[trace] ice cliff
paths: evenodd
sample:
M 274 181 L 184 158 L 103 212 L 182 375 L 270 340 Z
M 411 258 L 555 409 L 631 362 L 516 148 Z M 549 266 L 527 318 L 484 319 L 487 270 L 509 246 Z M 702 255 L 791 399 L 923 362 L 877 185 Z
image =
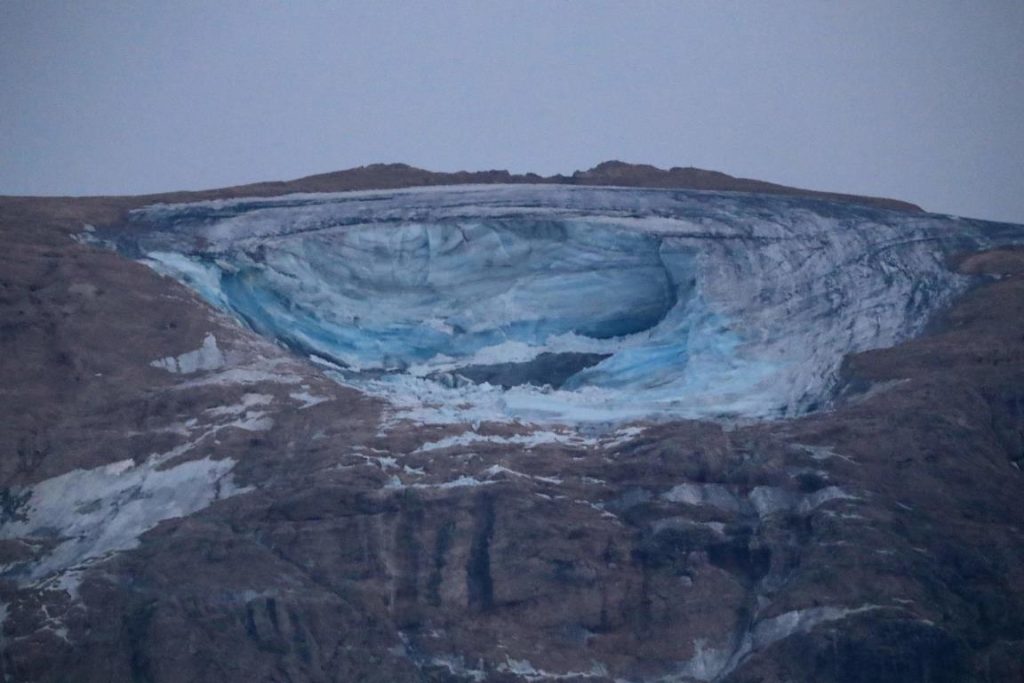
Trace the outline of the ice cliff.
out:
M 256 331 L 316 360 L 340 381 L 386 397 L 407 416 L 421 420 L 521 418 L 537 421 L 587 422 L 651 417 L 766 418 L 797 415 L 829 405 L 844 354 L 892 345 L 919 333 L 930 317 L 969 282 L 946 267 L 951 253 L 1000 241 L 1004 226 L 929 214 L 909 214 L 814 199 L 736 193 L 515 185 L 318 194 L 152 206 L 131 214 L 137 230 L 119 232 L 118 248 L 184 283 Z

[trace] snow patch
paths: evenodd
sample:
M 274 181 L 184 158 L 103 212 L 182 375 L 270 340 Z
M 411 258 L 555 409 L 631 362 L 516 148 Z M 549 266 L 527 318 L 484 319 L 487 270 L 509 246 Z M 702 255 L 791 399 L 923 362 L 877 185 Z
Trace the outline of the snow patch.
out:
M 546 483 L 558 485 L 562 483 L 562 479 L 555 477 L 549 477 L 527 474 L 510 469 L 500 465 L 494 465 L 482 472 L 487 478 L 492 478 L 501 474 L 505 474 L 516 477 L 530 479 Z
M 472 668 L 467 666 L 463 657 L 456 655 L 435 655 L 425 662 L 429 665 L 443 667 L 451 674 L 460 678 L 468 677 L 470 680 L 480 683 L 487 680 L 487 673 L 481 668 Z
M 726 485 L 715 483 L 682 483 L 662 494 L 662 499 L 672 502 L 696 506 L 708 506 L 730 513 L 751 513 L 763 518 L 785 512 L 806 514 L 833 500 L 859 500 L 859 497 L 852 495 L 837 486 L 829 486 L 808 494 L 794 492 L 784 488 L 769 486 L 755 486 L 746 497 L 741 497 Z
M 739 512 L 742 507 L 740 499 L 725 486 L 721 484 L 706 484 L 684 483 L 674 487 L 664 494 L 662 498 L 671 502 L 681 503 L 696 506 L 709 506 L 729 512 Z
M 151 367 L 160 368 L 172 373 L 183 374 L 190 374 L 202 371 L 209 371 L 218 369 L 224 366 L 225 362 L 224 355 L 218 347 L 216 339 L 213 334 L 207 333 L 200 348 L 177 356 L 170 356 L 150 362 Z
M 694 640 L 696 654 L 682 666 L 678 674 L 662 678 L 665 683 L 684 680 L 719 681 L 736 669 L 749 655 L 797 633 L 806 633 L 823 623 L 844 619 L 852 615 L 880 608 L 876 605 L 867 605 L 856 608 L 818 607 L 790 611 L 777 616 L 757 621 L 753 626 L 739 635 L 733 648 L 729 649 L 709 648 L 705 639 Z
M 290 393 L 289 397 L 295 401 L 301 403 L 300 410 L 308 408 L 330 400 L 330 397 L 315 395 L 304 389 L 305 390 Z
M 0 527 L 0 539 L 24 539 L 55 538 L 61 541 L 44 556 L 30 562 L 5 565 L 0 570 L 0 575 L 24 585 L 44 585 L 64 589 L 74 595 L 79 569 L 115 553 L 137 547 L 140 536 L 163 520 L 190 515 L 219 500 L 251 490 L 236 486 L 231 475 L 235 460 L 228 458 L 216 460 L 209 457 L 180 463 L 168 468 L 160 468 L 183 450 L 179 448 L 167 453 L 153 456 L 139 464 L 127 459 L 89 470 L 78 469 L 38 483 L 25 490 L 31 493 L 20 518 Z
M 813 459 L 817 461 L 824 461 L 833 458 L 841 459 L 851 463 L 857 464 L 851 457 L 839 453 L 835 451 L 834 447 L 828 446 L 797 444 L 792 444 L 794 447 L 804 451 Z
M 505 662 L 499 664 L 496 668 L 498 672 L 511 674 L 528 681 L 592 678 L 605 678 L 609 675 L 607 668 L 601 663 L 594 661 L 589 671 L 572 671 L 564 673 L 556 673 L 537 668 L 527 659 L 514 659 L 507 656 Z
M 466 432 L 421 445 L 414 453 L 420 453 L 475 444 L 488 443 L 502 445 L 515 445 L 522 446 L 527 450 L 543 444 L 558 443 L 571 446 L 581 447 L 596 444 L 596 440 L 586 438 L 576 434 L 550 431 L 536 431 L 529 434 L 523 434 L 510 436 L 490 435 L 483 435 L 473 432 Z
M 423 489 L 448 489 L 470 487 L 477 487 L 497 483 L 493 481 L 483 481 L 471 476 L 463 475 L 454 480 L 438 483 L 419 483 L 408 485 L 404 484 L 399 477 L 393 475 L 389 481 L 384 486 L 385 489 L 404 489 L 408 488 Z
M 305 380 L 288 366 L 288 361 L 284 359 L 260 359 L 246 366 L 226 368 L 218 372 L 213 372 L 197 378 L 188 380 L 175 385 L 174 389 L 185 390 L 196 387 L 215 385 L 242 385 L 266 383 L 286 384 L 300 384 Z M 284 369 L 279 368 L 284 365 Z
M 801 514 L 805 514 L 832 500 L 857 500 L 857 497 L 847 493 L 837 486 L 829 486 L 809 494 L 797 494 L 787 490 L 776 487 L 759 486 L 754 488 L 748 497 L 760 517 L 764 517 L 782 512 L 788 512 L 793 511 Z
M 252 408 L 256 406 L 268 405 L 273 402 L 273 395 L 265 394 L 245 393 L 241 399 L 241 403 L 235 405 L 223 406 L 207 409 L 205 413 L 212 416 L 241 415 L 244 414 Z
M 615 447 L 628 442 L 644 431 L 644 427 L 631 426 L 617 429 L 609 434 L 593 436 L 584 434 L 578 431 L 558 431 L 538 429 L 526 434 L 518 434 L 509 436 L 495 435 L 485 435 L 470 431 L 423 444 L 413 452 L 420 453 L 451 448 L 490 443 L 494 444 L 521 446 L 527 450 L 546 444 L 560 444 L 575 448 L 583 448 L 599 446 L 606 447 Z

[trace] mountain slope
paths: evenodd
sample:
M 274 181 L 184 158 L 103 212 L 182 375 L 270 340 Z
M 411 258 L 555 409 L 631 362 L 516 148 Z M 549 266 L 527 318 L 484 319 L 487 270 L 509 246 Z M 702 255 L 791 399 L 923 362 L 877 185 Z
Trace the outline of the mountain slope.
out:
M 261 336 L 187 286 L 92 241 L 137 245 L 136 258 L 163 228 L 153 214 L 127 214 L 157 198 L 0 199 L 5 254 L 0 269 L 0 428 L 3 522 L 0 531 L 3 672 L 8 680 L 516 681 L 554 679 L 602 681 L 1019 681 L 1024 657 L 1024 520 L 1019 502 L 1024 476 L 1024 287 L 1023 228 L 852 207 L 823 198 L 737 197 L 695 192 L 678 201 L 729 207 L 735 220 L 753 229 L 768 207 L 795 221 L 809 211 L 851 216 L 831 230 L 850 230 L 851 251 L 824 251 L 838 281 L 864 263 L 882 292 L 910 302 L 897 283 L 916 281 L 921 262 L 896 255 L 936 248 L 935 282 L 964 281 L 932 306 L 912 310 L 916 335 L 888 348 L 850 349 L 835 371 L 832 407 L 771 420 L 640 420 L 604 426 L 493 420 L 429 424 L 396 410 L 397 397 L 375 397 L 335 380 L 319 365 Z M 821 290 L 855 312 L 868 300 L 852 285 Z M 830 235 L 812 231 L 785 243 L 798 252 Z M 250 195 L 236 188 L 219 193 L 166 196 L 161 201 Z M 615 264 L 644 253 L 640 247 L 609 251 Z M 733 261 L 765 248 L 752 242 L 728 252 Z M 241 272 L 230 248 L 217 253 L 227 271 Z M 247 258 L 267 264 L 268 251 L 252 241 Z M 878 232 L 881 224 L 937 233 Z M 172 237 L 191 236 L 187 224 L 172 221 Z M 239 236 L 245 242 L 259 226 L 251 222 Z M 199 224 L 215 228 L 230 212 Z

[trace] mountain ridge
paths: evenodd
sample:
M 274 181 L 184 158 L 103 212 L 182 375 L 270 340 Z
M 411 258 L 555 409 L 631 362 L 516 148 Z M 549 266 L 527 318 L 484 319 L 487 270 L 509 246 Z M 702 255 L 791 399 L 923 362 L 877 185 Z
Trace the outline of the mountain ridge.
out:
M 523 183 L 639 187 L 759 193 L 807 197 L 869 206 L 898 211 L 915 213 L 924 211 L 921 206 L 898 199 L 805 189 L 759 180 L 732 176 L 719 171 L 677 166 L 665 169 L 646 164 L 635 164 L 609 159 L 587 170 L 578 170 L 569 175 L 542 176 L 531 172 L 515 174 L 499 169 L 476 171 L 437 172 L 401 163 L 379 163 L 311 175 L 284 181 L 263 181 L 219 188 L 130 195 L 134 199 L 151 203 L 162 202 L 171 203 L 254 196 L 274 196 L 304 192 L 328 192 L 466 184 L 519 184 Z M 75 198 L 112 198 L 125 199 L 126 195 L 95 195 Z

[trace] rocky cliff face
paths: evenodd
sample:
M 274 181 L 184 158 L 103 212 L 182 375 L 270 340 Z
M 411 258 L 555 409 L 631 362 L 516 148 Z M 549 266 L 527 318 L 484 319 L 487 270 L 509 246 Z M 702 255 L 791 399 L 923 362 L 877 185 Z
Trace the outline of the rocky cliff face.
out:
M 8 680 L 524 681 L 1015 681 L 1024 677 L 1024 512 L 1024 394 L 1024 228 L 895 211 L 817 198 L 533 185 L 238 200 L 159 204 L 159 199 L 0 200 L 6 254 L 2 265 L 0 558 L 3 672 Z

